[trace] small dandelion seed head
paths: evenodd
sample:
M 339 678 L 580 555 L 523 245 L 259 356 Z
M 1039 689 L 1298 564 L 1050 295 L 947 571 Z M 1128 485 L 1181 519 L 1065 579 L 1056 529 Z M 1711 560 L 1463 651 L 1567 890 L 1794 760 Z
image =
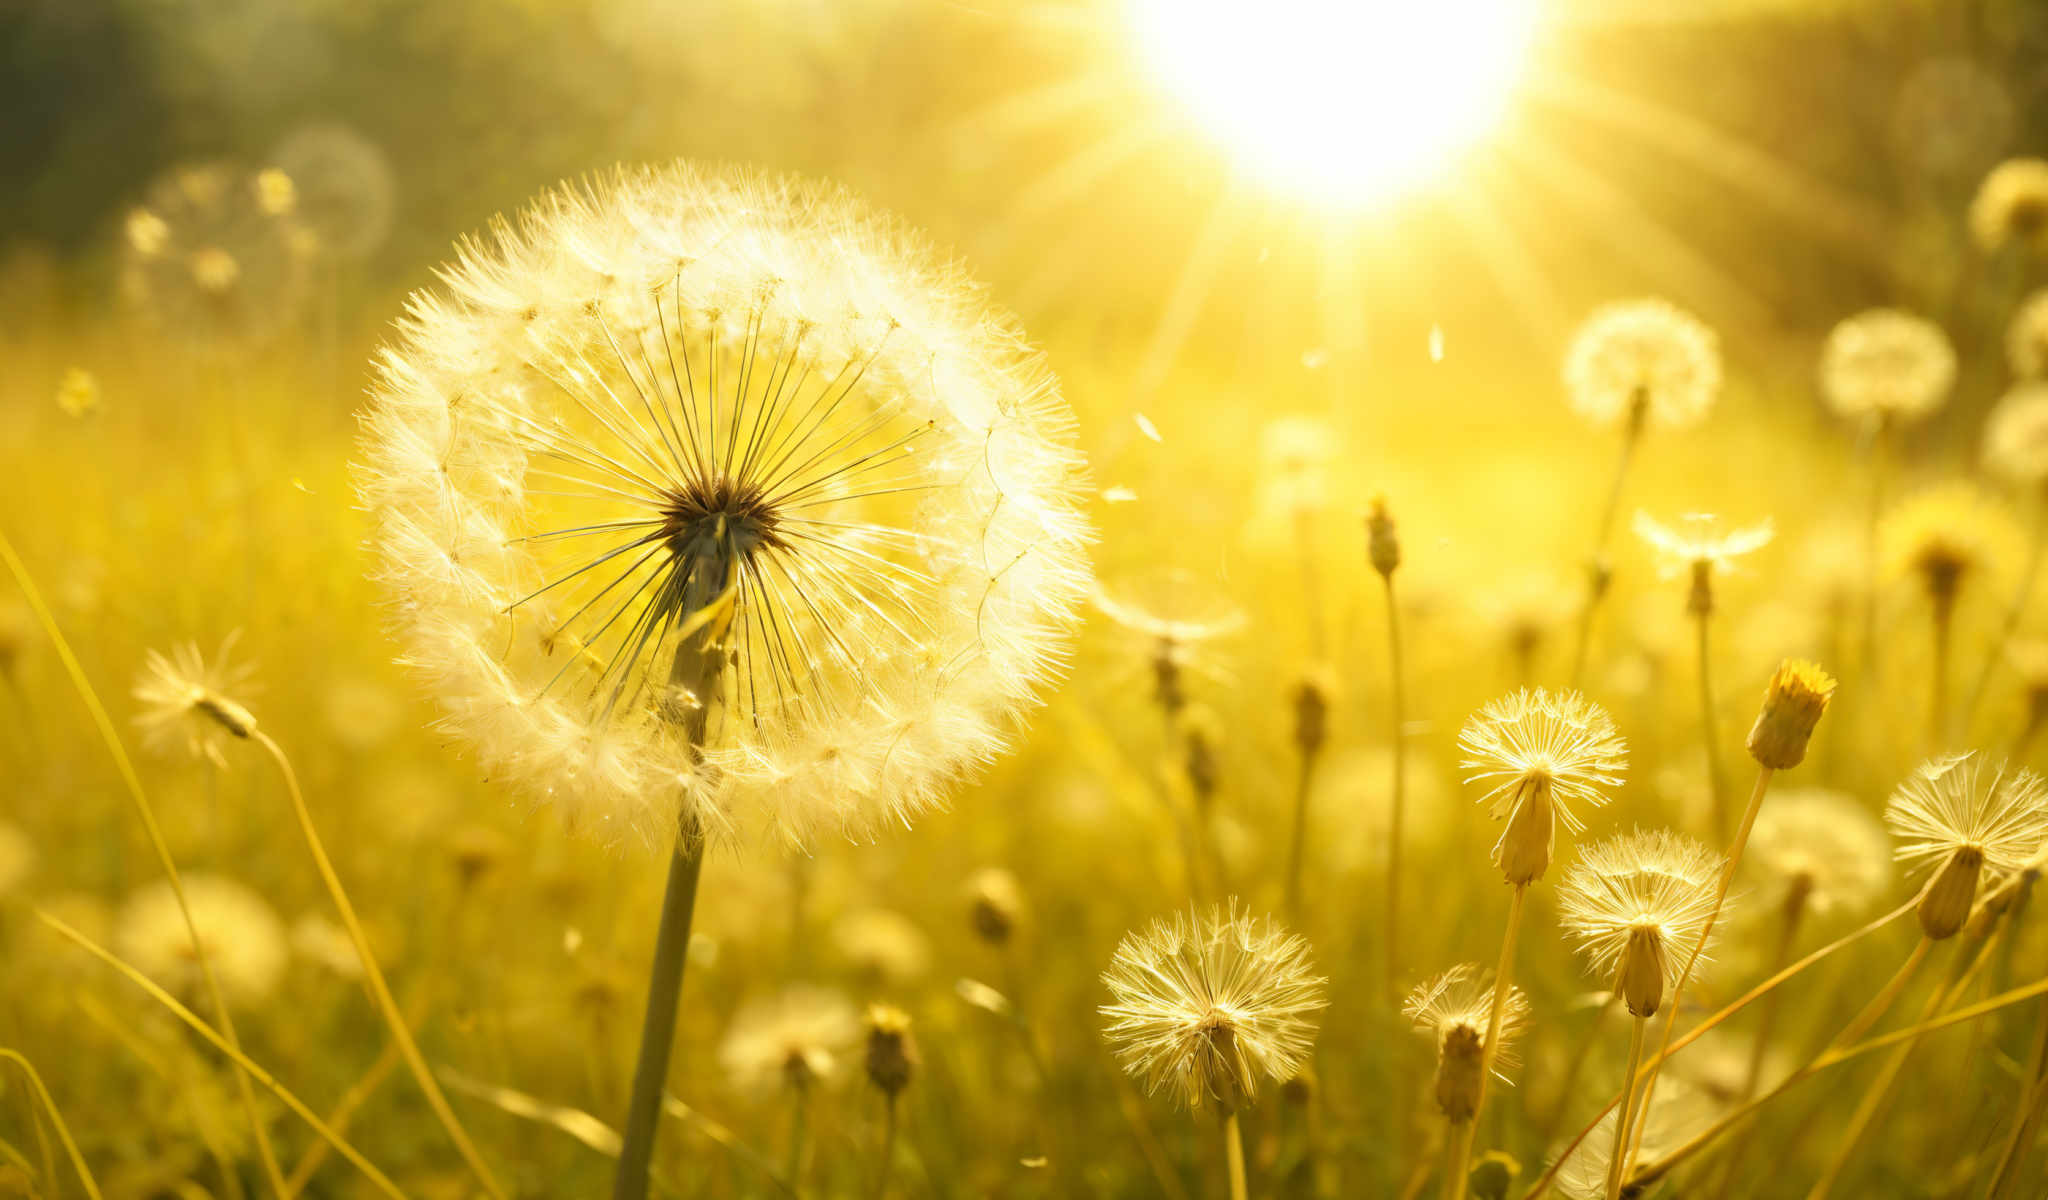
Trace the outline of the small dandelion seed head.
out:
M 1002 751 L 1061 670 L 1088 583 L 1080 462 L 1058 386 L 1012 324 L 910 233 L 828 186 L 681 165 L 620 172 L 546 194 L 523 215 L 465 243 L 437 289 L 415 294 L 365 413 L 359 477 L 405 655 L 484 766 L 603 841 L 663 845 L 685 834 L 806 844 L 827 833 L 862 838 L 930 809 Z
M 2036 253 L 2048 250 L 2048 161 L 2028 156 L 1999 162 L 1983 179 L 1970 205 L 1968 220 L 1973 240 L 1987 253 L 2010 247 Z
M 743 1004 L 734 1016 L 719 1050 L 719 1061 L 736 1090 L 763 1097 L 784 1090 L 803 1091 L 819 1084 L 832 1084 L 840 1078 L 849 1052 L 859 1043 L 863 1032 L 859 1015 L 842 994 L 831 989 L 799 984 L 768 998 L 758 998 Z
M 1439 1107 L 1453 1124 L 1470 1119 L 1477 1111 L 1482 1070 L 1483 1046 L 1492 1011 L 1494 980 L 1492 974 L 1477 964 L 1468 963 L 1455 966 L 1414 987 L 1404 1000 L 1403 1011 L 1417 1032 L 1430 1037 L 1439 1054 L 1435 1092 Z M 1508 1073 L 1520 1065 L 1518 1042 L 1530 1018 L 1531 1007 L 1521 987 L 1511 987 L 1503 1008 L 1494 1057 L 1494 1076 L 1503 1083 L 1509 1082 Z
M 1882 897 L 1893 878 L 1892 847 L 1880 822 L 1860 804 L 1845 794 L 1822 788 L 1775 790 L 1756 819 L 1744 861 L 1751 873 L 1767 881 L 1785 904 L 1819 916 L 1864 911 Z
M 210 663 L 193 642 L 174 646 L 169 656 L 151 650 L 131 694 L 143 705 L 134 718 L 147 748 L 160 753 L 183 751 L 225 770 L 228 764 L 223 751 L 227 738 L 246 739 L 257 730 L 256 718 L 231 693 L 248 694 L 254 667 L 235 658 L 238 631 L 229 634 Z
M 285 927 L 270 904 L 245 884 L 206 872 L 184 872 L 180 879 L 192 919 L 189 926 L 168 880 L 151 884 L 131 895 L 120 910 L 113 929 L 113 949 L 125 961 L 181 999 L 195 1003 L 204 993 L 200 954 L 206 956 L 226 1002 L 237 1007 L 256 1007 L 271 996 L 289 964 L 289 949 Z
M 1564 379 L 1570 406 L 1596 426 L 1633 425 L 1648 421 L 1667 428 L 1682 428 L 1698 423 L 1718 399 L 1722 381 L 1721 353 L 1715 332 L 1692 315 L 1663 300 L 1651 298 L 1610 304 L 1596 310 L 1578 329 L 1565 356 Z
M 1799 765 L 1804 759 L 1810 740 L 1835 691 L 1837 681 L 1816 663 L 1797 659 L 1783 661 L 1769 681 L 1757 718 L 1748 737 L 1747 747 L 1757 763 L 1773 770 L 1788 770 Z
M 2048 374 L 2048 287 L 2032 292 L 2017 308 L 2006 329 L 2005 346 L 2008 363 L 2014 375 L 2022 379 L 2038 379 Z
M 1987 418 L 1984 433 L 1982 461 L 1989 470 L 2016 483 L 2039 485 L 2048 481 L 2048 381 L 2032 380 L 2017 385 L 2005 394 Z
M 1103 977 L 1114 1002 L 1102 1007 L 1106 1037 L 1126 1071 L 1143 1082 L 1150 1092 L 1169 1091 L 1185 1106 L 1234 1112 L 1252 1104 L 1263 1081 L 1282 1082 L 1297 1074 L 1311 1050 L 1317 1018 L 1326 1003 L 1325 980 L 1313 973 L 1306 942 L 1270 921 L 1240 912 L 1234 903 L 1205 913 L 1175 915 L 1123 939 Z
M 1636 831 L 1587 846 L 1559 887 L 1560 921 L 1599 980 L 1612 981 L 1633 1015 L 1646 1018 L 1657 1011 L 1665 994 L 1677 984 L 1687 959 L 1705 931 L 1716 907 L 1716 885 L 1725 861 L 1701 843 L 1668 830 Z
M 1485 788 L 1479 800 L 1490 805 L 1492 817 L 1507 824 L 1492 853 L 1510 883 L 1518 885 L 1540 878 L 1547 868 L 1553 846 L 1553 825 L 1560 822 L 1574 835 L 1584 827 L 1577 808 L 1604 806 L 1626 770 L 1626 746 L 1604 709 L 1573 691 L 1553 693 L 1540 689 L 1524 689 L 1486 704 L 1466 721 L 1458 739 L 1468 783 Z
M 1820 363 L 1821 388 L 1830 407 L 1843 417 L 1901 422 L 1922 418 L 1945 404 L 1956 378 L 1956 357 L 1949 339 L 1939 326 L 1914 314 L 1894 309 L 1873 309 L 1838 322 L 1824 342 Z
M 1895 857 L 1918 873 L 1945 862 L 1965 849 L 1981 856 L 1982 867 L 1995 878 L 2021 869 L 2041 848 L 2048 835 L 2048 787 L 2038 775 L 1977 751 L 1933 757 L 1910 773 L 1893 792 L 1884 815 L 1896 841 Z
M 1745 526 L 1732 526 L 1714 514 L 1699 512 L 1683 514 L 1674 522 L 1668 524 L 1638 510 L 1633 521 L 1634 532 L 1658 556 L 1660 573 L 1666 578 L 1676 578 L 1693 572 L 1703 566 L 1716 573 L 1736 570 L 1737 560 L 1771 543 L 1775 528 L 1769 519 Z
M 2012 569 L 2025 539 L 2008 510 L 1973 483 L 1958 481 L 1932 486 L 1902 500 L 1884 515 L 1879 530 L 1880 555 L 1887 576 L 1916 579 L 1936 606 L 1953 605 L 1964 588 L 1976 581 L 1999 578 Z

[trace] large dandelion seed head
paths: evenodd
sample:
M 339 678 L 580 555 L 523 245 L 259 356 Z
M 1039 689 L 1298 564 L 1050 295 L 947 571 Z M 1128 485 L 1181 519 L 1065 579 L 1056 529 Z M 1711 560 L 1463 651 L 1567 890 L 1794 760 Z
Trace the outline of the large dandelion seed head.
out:
M 359 258 L 376 249 L 390 233 L 396 211 L 396 180 L 387 156 L 371 140 L 342 124 L 313 124 L 294 130 L 272 151 L 271 160 L 295 188 L 294 219 L 318 252 L 340 258 Z
M 1716 333 L 1692 315 L 1663 300 L 1651 298 L 1610 304 L 1597 309 L 1578 329 L 1567 352 L 1563 374 L 1570 406 L 1584 418 L 1600 427 L 1645 419 L 1677 429 L 1697 423 L 1716 402 L 1722 382 L 1721 357 Z
M 1973 751 L 1931 758 L 1906 777 L 1895 790 L 1885 809 L 1885 820 L 1896 840 L 1895 858 L 1919 872 L 1942 863 L 1961 851 L 1981 857 L 1983 871 L 1994 878 L 2020 869 L 2041 850 L 2048 833 L 2048 785 L 2035 773 Z
M 1794 899 L 1805 910 L 1818 915 L 1865 910 L 1882 896 L 1892 879 L 1891 846 L 1880 823 L 1863 806 L 1845 794 L 1823 788 L 1776 790 L 1755 821 L 1745 860 L 1752 872 L 1768 880 L 1789 904 Z
M 247 738 L 256 730 L 256 719 L 235 696 L 248 694 L 254 667 L 235 656 L 239 630 L 228 635 L 210 662 L 193 642 L 176 645 L 168 656 L 152 650 L 131 694 L 143 705 L 134 718 L 146 747 L 161 754 L 183 751 L 225 770 L 228 764 L 222 749 L 230 738 Z
M 1231 1112 L 1251 1104 L 1262 1079 L 1285 1082 L 1302 1067 L 1312 1046 L 1317 1016 L 1326 1004 L 1325 980 L 1313 973 L 1306 942 L 1267 919 L 1255 919 L 1231 906 L 1198 915 L 1191 913 L 1163 920 L 1122 940 L 1103 979 L 1115 1001 L 1099 1010 L 1108 1021 L 1105 1034 L 1127 1072 L 1145 1082 L 1149 1091 L 1169 1090 L 1187 1107 L 1214 1105 Z
M 121 288 L 163 331 L 204 353 L 229 351 L 262 341 L 287 324 L 304 294 L 304 271 L 294 245 L 298 235 L 289 204 L 279 199 L 289 180 L 224 162 L 177 166 L 154 182 L 125 220 Z
M 1955 381 L 1958 363 L 1950 340 L 1940 327 L 1922 317 L 1896 309 L 1872 309 L 1843 320 L 1832 329 L 1823 346 L 1820 364 L 1821 389 L 1830 406 L 1843 417 L 1906 421 L 1926 416 L 1946 402 Z
M 2007 392 L 1986 419 L 1982 456 L 1985 467 L 2014 482 L 2038 485 L 2048 480 L 2048 381 L 2031 380 L 2017 385 Z
M 1598 979 L 1614 981 L 1635 1016 L 1652 1016 L 1665 993 L 1676 987 L 1687 960 L 1717 908 L 1716 885 L 1725 860 L 1702 844 L 1666 829 L 1624 834 L 1586 847 L 1559 887 L 1560 919 Z
M 719 1050 L 719 1061 L 736 1089 L 760 1096 L 787 1088 L 801 1090 L 820 1083 L 832 1083 L 839 1079 L 861 1034 L 860 1014 L 843 995 L 833 990 L 797 984 L 772 997 L 750 1001 L 736 1013 Z
M 910 235 L 829 186 L 682 165 L 629 171 L 546 195 L 521 218 L 465 245 L 437 291 L 415 295 L 365 416 L 362 481 L 404 651 L 484 764 L 608 840 L 673 838 L 678 823 L 714 836 L 754 825 L 796 842 L 830 830 L 857 836 L 935 805 L 953 782 L 993 755 L 1060 666 L 1087 582 L 1077 456 L 1057 386 L 1013 326 Z
M 1458 739 L 1468 783 L 1486 787 L 1480 801 L 1489 803 L 1495 820 L 1508 817 L 1523 783 L 1546 780 L 1559 818 L 1573 834 L 1584 828 L 1574 806 L 1601 807 L 1609 802 L 1608 790 L 1620 784 L 1626 767 L 1626 746 L 1605 710 L 1574 691 L 1553 692 L 1525 688 L 1484 705 L 1466 721 Z
M 113 948 L 120 958 L 181 999 L 196 1000 L 202 993 L 201 950 L 212 968 L 226 1002 L 241 1007 L 253 1007 L 272 995 L 288 964 L 290 951 L 284 924 L 266 900 L 245 885 L 227 878 L 200 872 L 186 872 L 180 877 L 192 920 L 189 927 L 168 881 L 151 884 L 133 894 L 122 906 L 113 929 Z
M 1917 579 L 1937 602 L 1951 602 L 1963 587 L 1983 578 L 1995 578 L 2011 570 L 2021 554 L 2024 536 L 2006 508 L 1971 482 L 1959 481 L 1932 486 L 1902 500 L 1884 515 L 1878 531 L 1880 555 L 1887 575 Z
M 1638 510 L 1633 522 L 1635 533 L 1658 555 L 1660 571 L 1667 579 L 1703 569 L 1718 573 L 1735 569 L 1736 560 L 1767 545 L 1774 536 L 1773 524 L 1769 519 L 1747 526 L 1732 526 L 1714 514 L 1701 512 L 1683 514 L 1674 522 L 1668 524 Z
M 1971 203 L 1968 216 L 1971 235 L 1981 249 L 1992 252 L 2009 246 L 2036 252 L 2048 250 L 2048 162 L 2039 158 L 2024 157 L 2004 160 L 1987 173 Z

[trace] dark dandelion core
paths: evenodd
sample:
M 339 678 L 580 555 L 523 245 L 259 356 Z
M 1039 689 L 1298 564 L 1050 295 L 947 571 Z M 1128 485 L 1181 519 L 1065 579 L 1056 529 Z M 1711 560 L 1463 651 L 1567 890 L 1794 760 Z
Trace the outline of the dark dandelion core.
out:
M 830 714 L 861 702 L 867 673 L 892 652 L 912 652 L 931 638 L 932 558 L 947 542 L 919 517 L 922 493 L 943 485 L 926 444 L 933 424 L 907 411 L 907 398 L 877 384 L 867 372 L 889 331 L 883 325 L 846 361 L 821 366 L 809 324 L 777 313 L 768 297 L 742 315 L 688 313 L 672 302 L 672 293 L 591 305 L 589 346 L 531 359 L 535 406 L 517 425 L 531 457 L 526 493 L 536 532 L 521 538 L 545 571 L 545 581 L 510 607 L 538 623 L 544 645 L 564 659 L 541 693 L 585 698 L 599 724 L 637 708 L 673 722 L 682 713 L 758 722 L 800 705 Z M 686 719 L 692 737 L 707 733 Z

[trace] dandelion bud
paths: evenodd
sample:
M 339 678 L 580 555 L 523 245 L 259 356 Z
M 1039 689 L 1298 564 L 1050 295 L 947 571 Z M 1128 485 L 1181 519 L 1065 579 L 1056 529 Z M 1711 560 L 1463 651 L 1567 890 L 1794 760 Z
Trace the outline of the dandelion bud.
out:
M 1520 886 L 1540 879 L 1547 869 L 1552 852 L 1555 817 L 1551 779 L 1545 775 L 1529 775 L 1517 787 L 1504 831 L 1493 849 L 1493 857 L 1510 885 Z
M 1711 614 L 1714 608 L 1712 578 L 1716 563 L 1710 559 L 1694 559 L 1690 565 L 1691 585 L 1688 595 L 1687 614 L 1698 617 L 1705 617 Z
M 1653 926 L 1631 929 L 1621 956 L 1616 988 L 1632 1015 L 1645 1018 L 1655 1015 L 1661 1005 L 1668 968 L 1664 937 L 1658 928 Z
M 1970 915 L 1984 863 L 1984 855 L 1981 849 L 1966 845 L 1957 848 L 1923 892 L 1916 911 L 1922 930 L 1928 939 L 1938 941 L 1952 937 L 1963 928 Z
M 1816 664 L 1801 660 L 1787 660 L 1780 666 L 1769 683 L 1760 713 L 1749 735 L 1748 750 L 1759 764 L 1774 771 L 1795 768 L 1804 758 L 1808 742 L 1835 689 L 1835 680 Z
M 866 1015 L 867 1032 L 865 1061 L 868 1078 L 878 1089 L 893 1100 L 909 1084 L 919 1065 L 920 1058 L 908 1015 L 892 1006 L 878 1004 L 870 1007 Z
M 1374 570 L 1384 577 L 1390 577 L 1401 561 L 1401 550 L 1396 527 L 1383 496 L 1377 496 L 1372 499 L 1366 522 L 1369 536 L 1369 560 Z
M 1154 699 L 1169 717 L 1177 715 L 1186 705 L 1186 694 L 1183 684 L 1180 657 L 1175 640 L 1162 636 L 1158 641 L 1151 663 L 1154 679 Z
M 1025 902 L 1022 890 L 1014 875 L 1000 868 L 988 868 L 978 872 L 969 880 L 970 919 L 975 932 L 984 942 L 1001 947 L 1009 942 L 1022 918 Z
M 1319 671 L 1311 671 L 1298 682 L 1294 691 L 1295 725 L 1295 743 L 1304 758 L 1314 758 L 1326 741 L 1328 729 L 1328 714 L 1332 688 L 1327 676 Z
M 1477 1111 L 1482 1089 L 1483 1038 L 1479 1029 L 1473 1025 L 1462 1024 L 1453 1027 L 1445 1034 L 1440 1049 L 1435 1085 L 1435 1098 L 1446 1119 L 1454 1125 L 1471 1120 Z

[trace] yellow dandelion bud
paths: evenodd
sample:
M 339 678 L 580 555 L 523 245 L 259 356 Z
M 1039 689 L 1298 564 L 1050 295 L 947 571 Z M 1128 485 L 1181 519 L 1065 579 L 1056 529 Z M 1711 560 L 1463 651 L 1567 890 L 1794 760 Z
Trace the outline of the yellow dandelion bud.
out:
M 1816 663 L 1803 660 L 1788 660 L 1781 664 L 1768 684 L 1760 711 L 1746 742 L 1751 755 L 1761 766 L 1774 770 L 1791 770 L 1803 761 L 1809 741 L 1835 690 L 1836 681 Z
M 1022 886 L 1011 871 L 992 867 L 977 871 L 970 878 L 967 886 L 970 922 L 977 936 L 991 945 L 1007 945 L 1025 916 L 1026 900 Z
M 868 1078 L 876 1088 L 892 1098 L 901 1093 L 913 1078 L 920 1061 L 919 1052 L 911 1031 L 911 1020 L 907 1014 L 893 1006 L 877 1004 L 869 1007 L 865 1017 L 866 1032 L 865 1063 Z

